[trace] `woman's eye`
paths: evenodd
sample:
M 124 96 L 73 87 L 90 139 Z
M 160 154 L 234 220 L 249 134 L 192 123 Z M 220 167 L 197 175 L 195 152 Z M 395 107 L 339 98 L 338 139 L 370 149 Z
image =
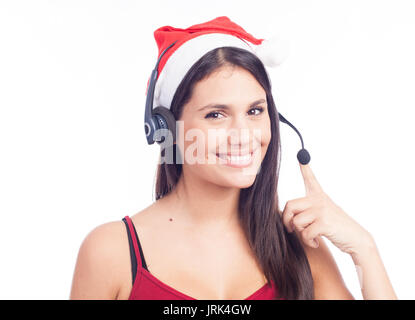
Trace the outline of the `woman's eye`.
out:
M 250 112 L 253 110 L 258 110 L 259 112 L 259 113 L 255 115 L 257 115 L 261 114 L 264 110 L 264 108 L 262 107 L 257 107 L 250 109 L 249 113 Z
M 264 108 L 262 107 L 257 107 L 250 109 L 248 113 L 250 113 L 250 115 L 257 115 L 261 114 L 264 110 Z M 219 112 L 211 112 L 204 117 L 207 118 L 219 119 L 220 118 L 216 115 L 223 115 Z M 254 114 L 249 112 L 254 111 L 252 110 L 257 110 L 260 112 L 256 114 Z
M 207 118 L 219 119 L 217 118 L 219 117 L 215 117 L 212 115 L 221 115 L 221 113 L 217 112 L 212 112 L 208 114 L 204 117 Z

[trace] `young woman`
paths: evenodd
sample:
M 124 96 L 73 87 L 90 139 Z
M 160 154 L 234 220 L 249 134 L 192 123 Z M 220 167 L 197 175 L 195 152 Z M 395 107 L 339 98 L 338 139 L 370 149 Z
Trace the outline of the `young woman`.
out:
M 326 237 L 338 248 L 352 257 L 357 269 L 364 299 L 397 299 L 395 295 L 372 236 L 349 216 L 326 195 L 314 176 L 309 165 L 300 165 L 306 189 L 306 197 L 288 201 L 283 210 L 279 209 L 277 190 L 280 155 L 280 140 L 278 115 L 271 91 L 271 85 L 262 62 L 252 53 L 240 48 L 226 46 L 210 50 L 191 66 L 175 92 L 170 109 L 176 119 L 183 124 L 183 130 L 178 132 L 177 141 L 173 148 L 174 163 L 159 163 L 156 184 L 156 202 L 131 217 L 101 225 L 88 234 L 80 248 L 72 284 L 71 299 L 354 299 L 346 287 L 338 268 L 322 236 Z M 192 132 L 198 132 L 197 139 L 186 139 Z M 249 135 L 233 134 L 245 130 Z M 166 150 L 162 149 L 160 155 L 164 157 Z

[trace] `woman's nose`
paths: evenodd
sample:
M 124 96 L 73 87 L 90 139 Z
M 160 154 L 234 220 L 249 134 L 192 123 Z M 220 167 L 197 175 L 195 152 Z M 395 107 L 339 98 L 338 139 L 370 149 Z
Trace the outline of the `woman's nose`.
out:
M 228 129 L 228 142 L 230 145 L 234 144 L 243 145 L 248 144 L 251 138 L 250 135 L 250 129 L 247 123 L 244 118 L 240 116 L 233 119 L 236 119 L 232 122 L 232 126 Z

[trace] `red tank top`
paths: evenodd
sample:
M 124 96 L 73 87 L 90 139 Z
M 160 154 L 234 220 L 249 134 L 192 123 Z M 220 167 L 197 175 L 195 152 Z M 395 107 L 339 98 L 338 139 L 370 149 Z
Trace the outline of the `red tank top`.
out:
M 122 219 L 126 226 L 129 242 L 131 260 L 132 264 L 133 286 L 128 300 L 196 300 L 196 299 L 179 291 L 164 283 L 149 272 L 145 260 L 135 227 L 129 216 L 126 216 Z M 274 296 L 274 292 L 277 296 L 278 292 L 274 285 L 270 286 L 268 282 L 266 284 L 254 292 L 243 300 L 272 300 Z

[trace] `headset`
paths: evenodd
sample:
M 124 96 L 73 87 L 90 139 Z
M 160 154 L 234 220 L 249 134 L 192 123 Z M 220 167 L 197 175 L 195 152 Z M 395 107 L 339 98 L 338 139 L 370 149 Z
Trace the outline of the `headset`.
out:
M 161 59 L 167 50 L 173 46 L 178 41 L 175 41 L 167 47 L 161 54 L 157 61 L 156 65 L 150 76 L 146 99 L 144 121 L 144 125 L 146 137 L 148 144 L 150 145 L 156 142 L 160 145 L 164 140 L 164 136 L 160 135 L 158 130 L 163 129 L 170 131 L 174 143 L 176 140 L 176 121 L 174 115 L 167 107 L 159 106 L 153 109 L 153 102 L 154 94 L 158 73 L 158 67 Z M 304 147 L 303 139 L 299 131 L 287 120 L 278 111 L 279 120 L 288 125 L 297 133 L 301 141 L 302 148 L 297 154 L 298 161 L 303 165 L 309 164 L 311 158 L 309 152 Z

